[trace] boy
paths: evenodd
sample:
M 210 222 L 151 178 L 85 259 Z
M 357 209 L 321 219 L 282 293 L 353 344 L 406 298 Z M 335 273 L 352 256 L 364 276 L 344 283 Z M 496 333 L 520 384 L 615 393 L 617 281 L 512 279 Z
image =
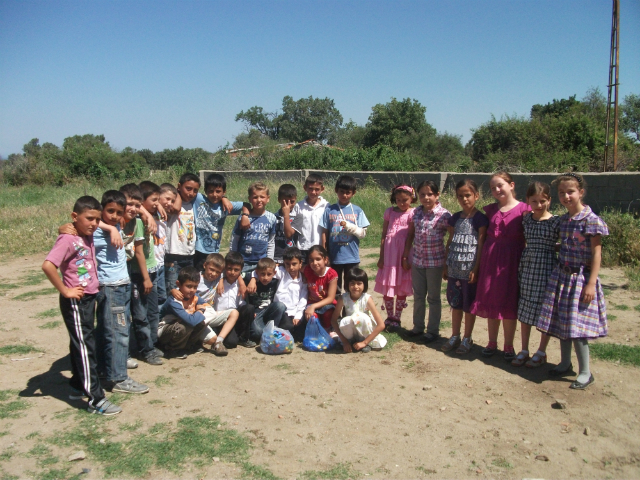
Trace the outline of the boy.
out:
M 274 260 L 279 265 L 283 265 L 283 254 L 286 248 L 295 246 L 298 240 L 299 233 L 294 227 L 294 223 L 296 216 L 296 209 L 297 191 L 294 185 L 288 184 L 284 184 L 279 187 L 278 194 L 278 201 L 281 207 L 276 214 L 276 229 L 274 243 Z
M 304 318 L 304 310 L 307 304 L 308 290 L 301 271 L 303 263 L 303 257 L 301 251 L 296 247 L 290 247 L 285 250 L 283 254 L 284 267 L 280 265 L 276 271 L 275 278 L 280 281 L 274 299 L 275 301 L 283 303 L 286 307 L 286 314 L 288 318 L 288 324 L 293 326 L 291 332 L 295 339 L 301 341 L 304 337 L 307 322 Z
M 93 234 L 98 227 L 101 216 L 102 206 L 96 199 L 90 196 L 83 196 L 77 200 L 74 206 L 72 216 L 73 223 L 78 235 L 63 234 L 58 236 L 56 242 L 43 263 L 42 270 L 52 284 L 60 293 L 60 310 L 70 337 L 70 348 L 72 375 L 70 382 L 73 399 L 86 395 L 89 401 L 87 411 L 103 415 L 115 415 L 121 412 L 121 408 L 106 399 L 97 374 L 94 332 L 96 294 L 99 290 L 99 283 L 96 273 L 95 253 L 93 241 Z M 58 268 L 62 275 L 62 279 L 58 275 Z
M 157 225 L 158 229 L 155 236 L 155 245 L 154 252 L 157 263 L 157 270 L 156 281 L 158 296 L 158 305 L 162 306 L 166 300 L 166 292 L 164 265 L 165 261 L 165 253 L 167 230 L 167 222 L 158 213 L 157 218 Z M 173 205 L 178 193 L 176 188 L 172 184 L 166 183 L 162 183 L 160 187 L 159 205 L 163 208 L 167 216 L 173 214 Z
M 306 262 L 309 250 L 313 245 L 322 245 L 322 228 L 320 224 L 324 211 L 329 202 L 320 195 L 324 191 L 323 178 L 317 174 L 310 174 L 306 179 L 303 188 L 307 195 L 305 199 L 297 203 L 291 214 L 295 219 L 292 226 L 299 234 L 297 242 L 297 247 L 301 250 L 305 264 Z
M 360 261 L 359 254 L 359 241 L 366 236 L 366 229 L 370 224 L 365 214 L 360 207 L 352 204 L 351 200 L 356 192 L 357 183 L 355 178 L 347 175 L 342 175 L 337 179 L 335 188 L 338 198 L 338 202 L 326 208 L 319 225 L 323 228 L 322 243 L 329 253 L 332 268 L 338 273 L 337 287 L 340 292 L 343 282 L 343 278 L 350 269 L 359 265 Z
M 193 202 L 195 215 L 195 224 L 196 238 L 194 262 L 197 269 L 201 271 L 205 260 L 209 254 L 219 252 L 223 229 L 227 215 L 239 215 L 245 212 L 248 216 L 250 205 L 239 202 L 230 202 L 225 198 L 226 188 L 226 179 L 220 174 L 211 174 L 206 178 L 204 187 L 205 195 L 198 193 Z
M 241 254 L 244 260 L 243 273 L 246 279 L 249 274 L 255 270 L 257 264 L 260 259 L 266 257 L 273 258 L 275 245 L 274 240 L 276 219 L 273 213 L 266 211 L 266 206 L 269 201 L 269 190 L 263 182 L 255 182 L 248 187 L 249 201 L 252 207 L 248 216 L 250 223 L 250 227 L 244 231 L 241 226 L 241 220 L 245 213 L 237 220 L 232 233 L 232 242 L 230 250 Z

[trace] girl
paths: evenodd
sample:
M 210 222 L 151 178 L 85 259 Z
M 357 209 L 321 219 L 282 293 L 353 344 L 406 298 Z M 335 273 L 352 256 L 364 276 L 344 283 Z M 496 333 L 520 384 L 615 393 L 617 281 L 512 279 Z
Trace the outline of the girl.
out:
M 308 294 L 308 305 L 305 310 L 305 318 L 307 320 L 316 314 L 322 325 L 327 331 L 331 331 L 331 319 L 336 303 L 337 280 L 338 276 L 337 272 L 328 266 L 329 261 L 329 257 L 328 253 L 324 247 L 317 245 L 309 249 L 307 264 L 303 272 L 307 282 Z M 300 329 L 304 331 L 306 323 Z M 304 322 L 299 322 L 299 325 Z
M 523 213 L 530 210 L 529 206 L 515 198 L 515 184 L 511 176 L 505 172 L 498 172 L 492 176 L 490 183 L 491 193 L 498 202 L 484 207 L 484 211 L 489 219 L 486 242 L 484 243 L 479 273 L 476 297 L 469 312 L 488 319 L 489 343 L 481 353 L 488 358 L 497 352 L 497 341 L 501 319 L 504 326 L 504 359 L 510 363 L 516 356 L 513 344 L 517 324 L 518 294 L 518 267 L 525 244 L 522 223 Z
M 523 366 L 526 361 L 526 366 L 532 368 L 538 367 L 546 363 L 546 349 L 550 337 L 543 333 L 538 351 L 529 360 L 529 344 L 531 328 L 536 325 L 539 319 L 546 285 L 557 262 L 555 247 L 559 232 L 560 217 L 552 215 L 548 210 L 551 201 L 549 184 L 539 182 L 535 182 L 529 185 L 526 195 L 527 201 L 533 212 L 525 214 L 523 220 L 523 226 L 526 245 L 520 263 L 518 276 L 520 288 L 520 295 L 518 307 L 518 318 L 521 323 L 521 331 L 522 349 L 512 362 L 512 366 Z
M 414 189 L 407 185 L 399 185 L 392 189 L 390 200 L 397 207 L 391 207 L 385 210 L 380 250 L 380 257 L 377 265 L 379 269 L 376 276 L 375 292 L 382 294 L 389 318 L 384 322 L 388 326 L 400 326 L 401 320 L 401 314 L 406 305 L 406 297 L 413 294 L 411 275 L 408 271 L 402 268 L 402 261 L 403 253 L 414 209 L 410 206 L 417 201 Z M 396 295 L 395 314 L 393 305 L 394 301 Z
M 433 342 L 439 338 L 439 329 L 441 317 L 441 293 L 442 275 L 445 259 L 444 235 L 447 231 L 448 220 L 451 216 L 450 212 L 440 205 L 439 198 L 440 194 L 438 185 L 431 181 L 423 181 L 417 188 L 419 201 L 422 205 L 414 210 L 404 250 L 402 261 L 403 269 L 411 271 L 414 294 L 413 329 L 407 333 L 411 336 L 417 336 L 423 333 L 425 325 L 424 321 L 426 311 L 425 296 L 429 305 L 429 318 L 424 339 L 425 343 Z M 411 245 L 414 244 L 411 267 L 409 263 Z
M 448 222 L 448 228 L 449 236 L 446 248 L 447 260 L 443 273 L 443 279 L 448 280 L 447 289 L 447 299 L 452 309 L 452 336 L 440 349 L 446 352 L 455 348 L 457 354 L 467 354 L 473 345 L 472 334 L 476 316 L 470 313 L 470 307 L 475 299 L 479 268 L 482 250 L 489 221 L 487 217 L 476 209 L 475 204 L 479 197 L 478 187 L 473 180 L 466 179 L 457 183 L 455 190 L 457 199 L 463 210 L 453 215 Z M 464 338 L 460 340 L 460 335 L 463 313 L 465 317 L 465 327 Z
M 540 317 L 537 327 L 540 331 L 559 338 L 561 342 L 561 363 L 548 373 L 553 376 L 557 376 L 574 374 L 571 363 L 571 339 L 575 348 L 579 366 L 579 373 L 575 381 L 569 387 L 573 389 L 584 389 L 595 381 L 589 369 L 589 354 L 588 339 L 606 336 L 608 330 L 604 297 L 598 276 L 601 263 L 601 235 L 608 235 L 608 227 L 602 219 L 593 213 L 589 206 L 582 204 L 586 185 L 582 176 L 574 173 L 566 173 L 558 177 L 554 182 L 558 188 L 559 201 L 567 208 L 568 212 L 560 218 L 560 236 L 561 244 L 558 264 L 554 269 L 547 285 Z
M 354 266 L 348 273 L 348 291 L 342 294 L 338 300 L 331 321 L 334 330 L 340 338 L 345 353 L 349 353 L 354 350 L 369 353 L 372 349 L 379 350 L 386 346 L 387 340 L 381 333 L 385 326 L 372 298 L 367 292 L 368 288 L 368 277 L 365 271 Z M 344 306 L 346 316 L 338 323 L 338 319 Z

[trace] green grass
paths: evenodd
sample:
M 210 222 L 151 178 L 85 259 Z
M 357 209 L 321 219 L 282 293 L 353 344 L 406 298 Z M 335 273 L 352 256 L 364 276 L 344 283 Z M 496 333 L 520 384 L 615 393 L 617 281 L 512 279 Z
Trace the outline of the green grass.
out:
M 635 310 L 640 312 L 640 304 L 639 304 L 635 306 L 634 309 Z
M 48 279 L 41 270 L 36 270 L 38 271 L 33 271 L 29 272 L 26 276 L 20 278 L 20 286 L 29 286 L 38 285 Z
M 157 376 L 155 380 L 153 380 L 153 383 L 159 388 L 165 386 L 170 385 L 173 383 L 170 377 L 168 377 L 160 375 L 161 376 Z
M 387 344 L 383 350 L 388 350 L 392 348 L 397 343 L 403 340 L 401 336 L 397 333 L 382 332 L 382 334 L 387 340 Z
M 343 480 L 360 478 L 362 474 L 353 468 L 350 463 L 341 463 L 329 469 L 321 471 L 313 470 L 308 470 L 302 473 L 301 478 L 305 480 Z
M 11 299 L 16 300 L 27 301 L 32 300 L 40 296 L 49 295 L 56 293 L 58 293 L 57 289 L 52 287 L 53 288 L 47 288 L 30 292 L 26 292 L 16 296 Z
M 620 361 L 620 363 L 632 365 L 636 366 L 640 366 L 640 346 L 633 346 L 617 344 L 601 343 L 592 343 L 590 346 L 590 353 L 594 358 L 614 362 Z
M 617 305 L 613 308 L 616 310 L 618 310 L 625 311 L 630 310 L 630 308 L 628 305 L 620 304 L 621 305 Z
M 53 308 L 48 310 L 41 312 L 36 315 L 36 318 L 40 319 L 56 317 L 61 315 L 60 310 L 59 308 Z
M 34 352 L 40 352 L 40 350 L 36 348 L 29 345 L 23 345 L 7 345 L 0 347 L 0 355 L 28 354 Z
M 0 419 L 17 418 L 22 415 L 22 411 L 27 409 L 31 406 L 28 402 L 21 398 L 13 399 L 16 395 L 16 392 L 12 390 L 0 390 Z
M 612 314 L 607 314 L 607 320 L 613 321 L 617 320 L 617 316 Z
M 440 324 L 440 328 L 443 329 L 450 329 L 452 326 L 452 322 L 450 321 L 442 321 Z
M 492 465 L 501 468 L 509 469 L 513 468 L 513 465 L 507 461 L 504 457 L 498 457 L 492 461 Z
M 48 322 L 42 325 L 39 325 L 38 328 L 43 329 L 54 329 L 62 325 L 62 322 L 60 321 L 50 321 L 52 322 Z
M 630 290 L 635 291 L 640 291 L 640 260 L 638 264 L 626 266 L 624 269 L 626 277 L 629 281 L 629 286 Z

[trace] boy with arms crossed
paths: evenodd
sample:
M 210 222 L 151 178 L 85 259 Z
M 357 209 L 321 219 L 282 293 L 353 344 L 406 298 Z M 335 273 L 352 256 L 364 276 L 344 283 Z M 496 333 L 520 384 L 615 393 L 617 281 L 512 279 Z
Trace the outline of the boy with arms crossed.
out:
M 320 195 L 324 191 L 323 178 L 317 174 L 310 174 L 306 179 L 303 188 L 307 195 L 305 199 L 297 203 L 292 212 L 292 215 L 295 219 L 292 225 L 293 229 L 300 233 L 297 242 L 297 247 L 301 250 L 305 264 L 306 263 L 309 249 L 315 245 L 321 245 L 323 229 L 320 224 L 325 209 L 330 203 Z

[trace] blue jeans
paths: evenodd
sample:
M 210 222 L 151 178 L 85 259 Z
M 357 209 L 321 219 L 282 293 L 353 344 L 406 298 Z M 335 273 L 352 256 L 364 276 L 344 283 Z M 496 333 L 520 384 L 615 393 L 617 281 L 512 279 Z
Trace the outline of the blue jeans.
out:
M 266 324 L 273 319 L 275 327 L 280 327 L 281 322 L 289 320 L 286 314 L 286 305 L 278 300 L 269 304 L 266 308 L 258 310 L 250 328 L 251 338 L 259 342 Z
M 177 288 L 176 282 L 178 278 L 179 271 L 183 268 L 189 266 L 193 266 L 193 256 L 180 256 L 177 255 L 173 256 L 165 256 L 164 275 L 165 273 L 165 287 L 166 291 L 165 295 L 167 295 L 170 290 Z
M 101 286 L 96 297 L 97 309 L 96 343 L 97 365 L 97 372 L 105 377 L 107 381 L 116 383 L 126 380 L 128 376 L 126 367 L 129 347 L 129 331 L 131 323 L 130 301 L 131 297 L 131 284 L 115 286 Z
M 156 280 L 157 286 L 158 302 L 158 306 L 160 309 L 165 302 L 167 298 L 167 293 L 165 279 L 165 272 L 164 265 L 158 267 Z
M 159 315 L 156 278 L 156 272 L 148 273 L 153 285 L 151 290 L 146 296 L 144 292 L 143 278 L 141 273 L 131 272 L 131 305 L 132 329 L 134 334 L 135 340 L 130 342 L 130 352 L 132 356 L 146 357 L 150 355 L 157 340 L 157 335 L 159 320 Z

